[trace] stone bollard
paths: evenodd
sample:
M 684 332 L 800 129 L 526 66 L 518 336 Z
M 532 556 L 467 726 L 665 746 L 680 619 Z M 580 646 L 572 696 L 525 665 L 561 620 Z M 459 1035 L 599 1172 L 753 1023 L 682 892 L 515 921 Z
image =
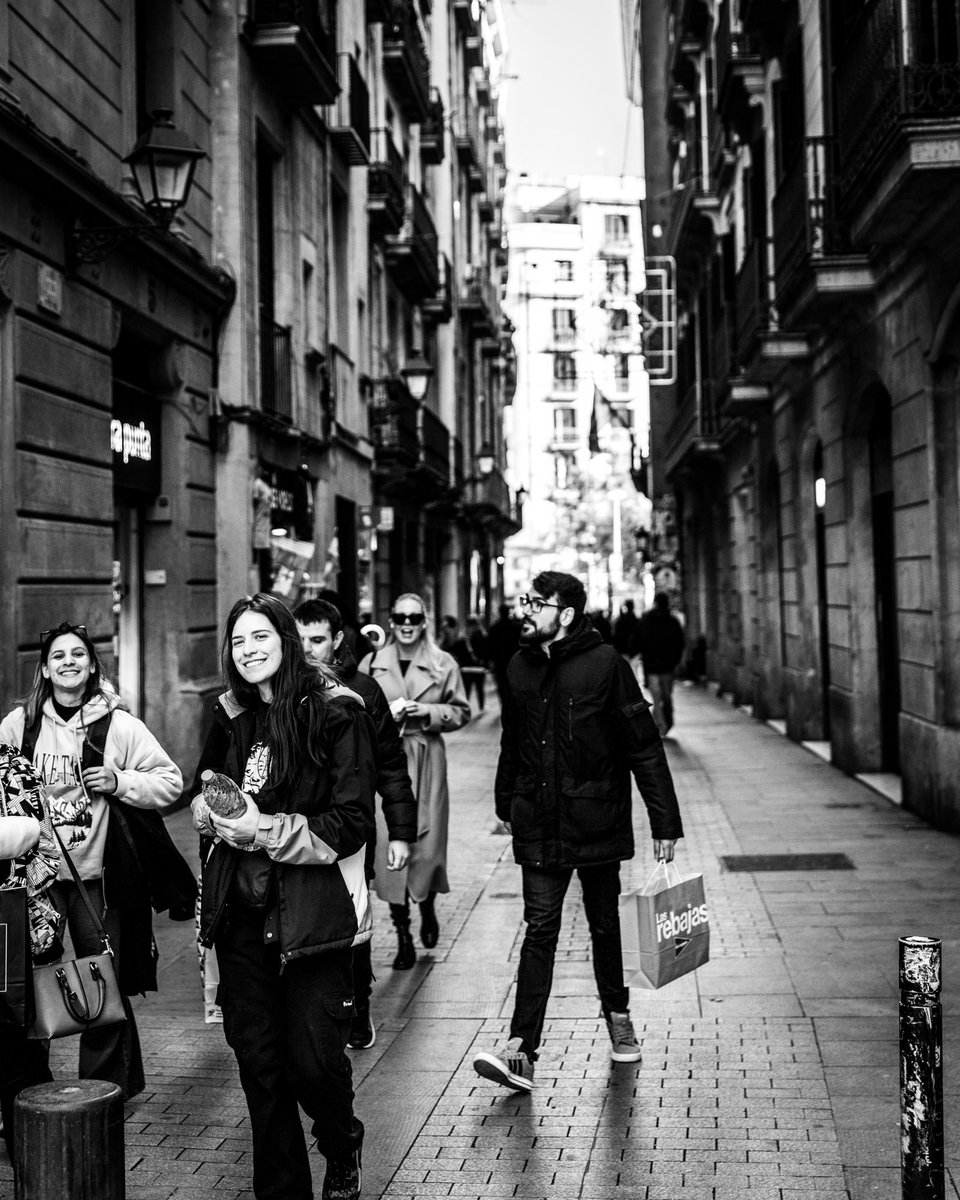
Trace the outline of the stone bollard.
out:
M 902 1200 L 944 1200 L 944 1143 L 943 1136 L 941 986 L 941 939 L 916 936 L 899 939 L 901 1143 L 901 1172 Z
M 95 1080 L 72 1080 L 35 1085 L 24 1090 L 16 1097 L 14 1126 L 17 1169 L 15 1200 L 125 1200 L 125 1168 L 122 1091 L 116 1084 Z

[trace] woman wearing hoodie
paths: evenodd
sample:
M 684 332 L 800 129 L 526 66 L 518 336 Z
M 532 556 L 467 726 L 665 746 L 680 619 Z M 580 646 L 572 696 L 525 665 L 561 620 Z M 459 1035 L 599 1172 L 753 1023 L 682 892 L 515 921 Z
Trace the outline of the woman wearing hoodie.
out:
M 43 782 L 53 822 L 110 937 L 127 1021 L 87 1031 L 80 1036 L 79 1076 L 118 1083 L 127 1099 L 145 1088 L 142 1058 L 133 1012 L 126 996 L 156 989 L 156 965 L 153 947 L 151 907 L 171 907 L 171 917 L 188 905 L 191 874 L 163 831 L 146 819 L 180 798 L 182 774 L 142 722 L 124 710 L 104 673 L 94 645 L 84 626 L 65 622 L 41 635 L 39 660 L 30 694 L 0 723 L 0 741 L 20 748 Z M 48 894 L 66 919 L 77 957 L 100 952 L 100 940 L 65 862 Z M 158 903 L 156 878 L 148 878 L 140 863 L 146 859 L 171 879 L 182 891 Z M 137 846 L 156 848 L 157 854 L 138 854 Z

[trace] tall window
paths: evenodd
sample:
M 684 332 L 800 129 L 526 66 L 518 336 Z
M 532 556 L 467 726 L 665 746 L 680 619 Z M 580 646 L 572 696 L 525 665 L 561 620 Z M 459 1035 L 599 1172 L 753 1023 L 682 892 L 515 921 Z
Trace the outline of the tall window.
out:
M 618 259 L 608 261 L 606 267 L 606 289 L 615 295 L 627 295 L 629 290 L 629 274 L 627 262 Z
M 614 368 L 614 374 L 615 390 L 618 392 L 627 392 L 630 388 L 630 358 L 629 354 L 618 354 L 615 359 Z
M 577 414 L 575 409 L 571 407 L 556 407 L 553 412 L 554 426 L 554 441 L 559 444 L 570 445 L 578 440 L 577 425 Z
M 627 242 L 629 234 L 629 226 L 627 213 L 609 213 L 604 215 L 604 233 L 605 241 L 609 243 Z
M 554 358 L 554 390 L 571 391 L 576 390 L 577 380 L 576 362 L 573 355 L 569 353 L 555 353 Z
M 555 271 L 555 280 L 558 282 L 573 282 L 573 264 L 572 260 L 556 260 Z
M 575 341 L 576 329 L 576 316 L 574 308 L 554 308 L 552 314 L 554 341 L 560 344 L 571 344 Z

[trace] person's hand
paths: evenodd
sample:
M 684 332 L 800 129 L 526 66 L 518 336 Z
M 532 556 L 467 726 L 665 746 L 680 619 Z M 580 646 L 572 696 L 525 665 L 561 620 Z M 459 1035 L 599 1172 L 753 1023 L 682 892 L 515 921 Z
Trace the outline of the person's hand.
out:
M 198 833 L 211 838 L 216 836 L 216 832 L 211 822 L 212 811 L 201 793 L 190 802 L 194 828 Z
M 241 792 L 247 805 L 246 811 L 235 819 L 224 818 L 211 811 L 210 821 L 216 833 L 228 844 L 235 848 L 242 848 L 253 843 L 259 827 L 260 811 L 249 795 Z
M 400 840 L 391 840 L 388 845 L 387 856 L 387 866 L 390 871 L 397 871 L 402 869 L 408 864 L 410 853 L 409 845 L 406 841 Z
M 403 721 L 406 715 L 406 708 L 407 702 L 405 697 L 399 697 L 390 704 L 390 712 L 396 722 L 399 723 Z
M 672 862 L 674 858 L 676 839 L 654 839 L 654 853 L 655 859 L 667 862 Z
M 116 771 L 105 765 L 89 767 L 82 771 L 82 780 L 87 790 L 109 795 L 115 794 L 118 786 L 118 777 Z
M 429 715 L 428 710 L 424 705 L 414 700 L 407 700 L 405 708 L 405 712 L 407 717 L 421 718 Z

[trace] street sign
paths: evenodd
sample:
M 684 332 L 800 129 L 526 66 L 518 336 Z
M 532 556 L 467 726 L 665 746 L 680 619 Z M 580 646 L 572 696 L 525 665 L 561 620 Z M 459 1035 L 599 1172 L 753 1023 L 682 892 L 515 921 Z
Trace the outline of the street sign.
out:
M 646 287 L 637 297 L 641 340 L 646 368 L 651 385 L 667 385 L 676 382 L 677 358 L 676 286 L 675 282 L 676 266 L 674 258 L 670 256 L 648 256 L 645 263 Z

